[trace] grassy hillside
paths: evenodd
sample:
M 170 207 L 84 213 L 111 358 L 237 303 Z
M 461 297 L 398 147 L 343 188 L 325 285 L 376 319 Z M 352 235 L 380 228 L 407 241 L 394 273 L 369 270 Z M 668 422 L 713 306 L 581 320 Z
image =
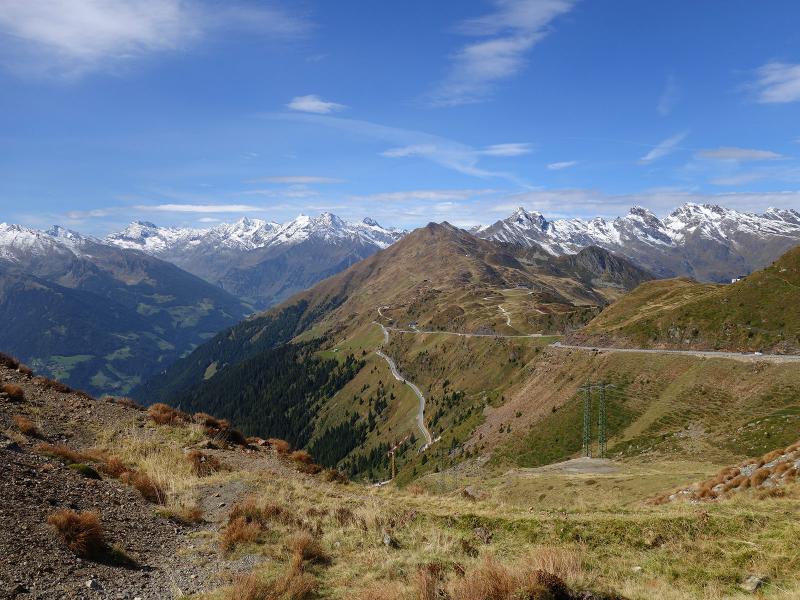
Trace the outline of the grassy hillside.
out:
M 2 381 L 23 388 L 22 401 L 0 403 L 0 442 L 17 444 L 13 451 L 0 448 L 0 467 L 12 476 L 0 479 L 0 487 L 8 501 L 0 509 L 9 535 L 0 536 L 0 551 L 21 561 L 0 565 L 0 576 L 45 598 L 61 598 L 87 583 L 107 596 L 173 597 L 176 587 L 186 600 L 229 600 L 247 598 L 406 600 L 425 598 L 512 600 L 518 598 L 732 599 L 753 597 L 738 587 L 752 574 L 764 581 L 758 597 L 787 600 L 800 594 L 797 511 L 800 487 L 789 480 L 782 488 L 744 491 L 731 500 L 655 505 L 649 499 L 710 476 L 724 466 L 710 461 L 671 460 L 579 461 L 537 469 L 511 469 L 497 476 L 466 469 L 427 474 L 415 486 L 374 488 L 342 481 L 334 472 L 310 475 L 305 455 L 282 452 L 280 444 L 233 446 L 212 439 L 199 420 L 179 416 L 162 424 L 132 405 L 57 392 L 37 379 L 0 366 Z M 70 542 L 70 532 L 51 517 L 63 509 L 95 514 L 102 524 L 88 540 L 95 555 Z M 33 561 L 48 566 L 39 572 L 18 568 Z
M 755 272 L 742 281 L 729 285 L 702 285 L 683 279 L 647 282 L 605 310 L 571 339 L 596 345 L 709 349 L 787 353 L 800 353 L 800 311 L 790 309 L 800 305 L 800 247 L 796 247 L 764 270 Z

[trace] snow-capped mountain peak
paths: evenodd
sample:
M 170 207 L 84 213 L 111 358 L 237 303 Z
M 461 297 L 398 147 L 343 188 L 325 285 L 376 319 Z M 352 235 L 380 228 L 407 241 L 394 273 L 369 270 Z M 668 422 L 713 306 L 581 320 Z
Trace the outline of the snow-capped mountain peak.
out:
M 472 232 L 480 237 L 524 245 L 537 245 L 554 255 L 575 253 L 591 244 L 629 258 L 660 276 L 687 275 L 714 280 L 725 280 L 729 269 L 738 269 L 737 275 L 751 263 L 755 269 L 765 265 L 749 262 L 748 256 L 763 256 L 757 249 L 758 244 L 773 244 L 784 251 L 800 241 L 800 213 L 792 209 L 770 209 L 761 215 L 742 212 L 712 204 L 685 203 L 661 220 L 651 210 L 634 205 L 625 216 L 609 220 L 601 218 L 548 220 L 538 213 L 519 208 L 508 217 L 487 227 L 473 228 Z M 711 246 L 704 248 L 703 244 L 721 246 L 719 254 L 709 258 L 707 262 L 721 265 L 713 271 L 708 265 L 693 267 L 692 262 L 705 252 L 711 252 Z M 729 259 L 729 267 L 722 266 Z
M 375 220 L 367 218 L 358 223 L 350 223 L 329 212 L 324 212 L 315 217 L 301 214 L 291 221 L 282 224 L 253 218 L 244 217 L 233 223 L 224 223 L 208 229 L 158 227 L 151 223 L 138 221 L 130 224 L 125 230 L 110 235 L 106 238 L 107 242 L 121 247 L 137 249 L 159 256 L 166 257 L 186 251 L 198 252 L 201 247 L 209 252 L 221 249 L 244 251 L 293 245 L 309 239 L 319 239 L 331 242 L 347 239 L 384 248 L 400 238 L 405 232 L 381 227 Z

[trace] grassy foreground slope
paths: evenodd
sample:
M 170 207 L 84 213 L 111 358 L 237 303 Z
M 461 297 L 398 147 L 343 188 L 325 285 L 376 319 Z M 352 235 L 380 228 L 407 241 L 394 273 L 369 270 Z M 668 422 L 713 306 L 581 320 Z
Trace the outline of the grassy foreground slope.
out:
M 0 509 L 8 535 L 0 536 L 0 550 L 21 560 L 0 564 L 0 576 L 46 600 L 87 594 L 87 580 L 100 596 L 133 596 L 200 600 L 291 599 L 417 600 L 424 597 L 452 600 L 511 600 L 521 598 L 630 599 L 747 598 L 739 586 L 752 574 L 765 581 L 761 597 L 787 600 L 800 594 L 800 558 L 796 551 L 800 489 L 795 482 L 775 492 L 750 490 L 725 501 L 652 505 L 647 499 L 711 474 L 717 467 L 703 463 L 589 465 L 590 469 L 519 469 L 494 477 L 455 473 L 431 473 L 418 486 L 377 488 L 336 481 L 332 473 L 306 474 L 305 456 L 287 454 L 278 442 L 240 447 L 209 439 L 201 419 L 162 421 L 169 411 L 143 411 L 125 402 L 96 400 L 60 391 L 23 373 L 0 367 L 2 381 L 21 387 L 22 399 L 0 403 L 0 466 L 13 476 L 0 479 L 0 489 L 7 501 Z M 105 554 L 77 557 L 48 517 L 61 510 L 96 511 L 102 523 L 100 549 L 125 562 L 109 560 Z M 24 418 L 36 424 L 36 431 L 19 427 Z M 38 571 L 19 568 L 22 562 L 44 566 Z M 99 479 L 88 478 L 89 467 L 97 470 Z M 149 489 L 160 490 L 147 503 Z
M 731 285 L 705 285 L 682 279 L 647 282 L 605 310 L 572 338 L 576 341 L 596 345 L 730 350 L 735 351 L 758 351 L 782 353 L 800 353 L 800 298 L 800 247 L 795 247 L 764 270 L 755 272 L 743 280 Z

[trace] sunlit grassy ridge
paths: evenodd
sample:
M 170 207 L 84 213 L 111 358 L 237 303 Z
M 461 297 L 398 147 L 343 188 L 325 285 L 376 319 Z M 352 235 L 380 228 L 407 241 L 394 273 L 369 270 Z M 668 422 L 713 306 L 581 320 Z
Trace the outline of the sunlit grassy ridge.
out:
M 654 347 L 658 346 L 741 351 L 772 351 L 788 353 L 800 353 L 800 311 L 790 308 L 800 306 L 800 247 L 796 247 L 764 270 L 755 272 L 743 280 L 731 285 L 706 285 L 680 279 L 645 283 L 595 318 L 576 338 L 589 343 Z

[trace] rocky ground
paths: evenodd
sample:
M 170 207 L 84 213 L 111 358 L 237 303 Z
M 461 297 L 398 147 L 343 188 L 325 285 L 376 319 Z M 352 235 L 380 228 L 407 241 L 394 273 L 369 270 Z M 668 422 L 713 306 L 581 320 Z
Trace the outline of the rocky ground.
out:
M 0 553 L 0 598 L 78 598 L 161 599 L 213 589 L 236 573 L 250 570 L 264 558 L 244 555 L 230 561 L 218 552 L 213 535 L 228 513 L 229 507 L 248 493 L 247 482 L 209 484 L 201 496 L 204 522 L 194 525 L 183 524 L 159 514 L 161 508 L 146 501 L 136 489 L 105 475 L 100 479 L 87 478 L 57 459 L 43 455 L 37 448 L 38 444 L 63 444 L 78 451 L 94 446 L 98 432 L 113 424 L 128 423 L 146 436 L 155 430 L 143 411 L 104 400 L 95 400 L 80 394 L 58 392 L 39 379 L 0 366 L 0 384 L 18 385 L 25 392 L 22 400 L 0 393 Z M 107 541 L 114 550 L 108 557 L 92 560 L 78 557 L 65 547 L 47 520 L 49 515 L 61 509 L 99 512 Z M 264 450 L 217 449 L 208 451 L 228 463 L 257 470 L 291 470 Z M 14 418 L 26 417 L 37 431 L 23 434 Z M 116 555 L 129 557 L 129 563 L 119 559 Z

